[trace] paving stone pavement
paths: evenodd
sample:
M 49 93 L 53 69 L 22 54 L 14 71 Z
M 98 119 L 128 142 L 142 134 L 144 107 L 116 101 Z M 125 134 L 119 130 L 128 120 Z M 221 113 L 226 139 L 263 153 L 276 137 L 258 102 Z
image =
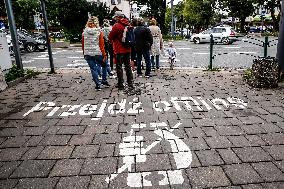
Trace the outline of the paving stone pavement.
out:
M 253 89 L 244 83 L 239 71 L 206 72 L 201 70 L 162 70 L 155 72 L 152 78 L 135 78 L 136 94 L 131 94 L 126 91 L 119 91 L 114 87 L 116 83 L 114 79 L 109 80 L 111 87 L 97 92 L 87 70 L 60 70 L 54 75 L 44 74 L 19 84 L 0 93 L 0 188 L 68 188 L 72 189 L 91 188 L 95 189 L 106 188 L 176 188 L 284 188 L 284 86 L 274 89 Z

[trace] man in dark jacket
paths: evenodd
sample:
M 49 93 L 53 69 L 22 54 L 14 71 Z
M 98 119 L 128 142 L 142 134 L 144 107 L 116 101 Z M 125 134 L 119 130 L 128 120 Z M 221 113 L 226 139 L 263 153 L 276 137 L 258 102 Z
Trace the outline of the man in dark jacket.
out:
M 146 66 L 145 78 L 146 77 L 150 77 L 151 67 L 150 54 L 150 50 L 153 43 L 153 38 L 149 28 L 145 27 L 143 18 L 138 18 L 138 25 L 135 29 L 134 31 L 135 37 L 135 45 L 137 56 L 137 72 L 139 78 L 140 76 L 141 78 L 142 74 L 141 68 L 142 54 L 145 60 Z
M 121 11 L 116 11 L 114 16 L 116 20 L 116 24 L 113 26 L 111 31 L 109 35 L 109 41 L 113 44 L 113 48 L 114 54 L 116 57 L 116 67 L 118 82 L 117 87 L 120 89 L 124 89 L 123 70 L 122 66 L 124 63 L 126 73 L 128 86 L 129 88 L 133 88 L 133 76 L 130 64 L 130 56 L 131 48 L 126 46 L 122 43 L 122 39 L 124 30 L 129 24 L 128 20 L 124 18 L 124 16 Z

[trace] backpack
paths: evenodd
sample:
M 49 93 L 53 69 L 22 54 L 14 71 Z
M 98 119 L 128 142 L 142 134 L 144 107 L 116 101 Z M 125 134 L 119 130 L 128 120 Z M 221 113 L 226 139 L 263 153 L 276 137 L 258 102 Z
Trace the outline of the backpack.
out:
M 134 47 L 135 45 L 135 41 L 134 28 L 132 27 L 127 27 L 127 25 L 124 29 L 123 35 L 122 38 L 122 42 L 124 46 L 129 47 Z

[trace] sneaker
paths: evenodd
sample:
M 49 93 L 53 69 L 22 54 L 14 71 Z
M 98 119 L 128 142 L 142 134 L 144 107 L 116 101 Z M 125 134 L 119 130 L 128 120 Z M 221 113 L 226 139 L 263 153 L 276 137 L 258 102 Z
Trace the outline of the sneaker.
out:
M 141 78 L 142 78 L 142 74 L 138 74 L 138 77 Z
M 100 86 L 96 86 L 95 88 L 97 91 L 101 91 L 101 90 Z
M 150 75 L 145 75 L 145 78 L 149 78 L 153 76 Z
M 115 84 L 117 85 L 114 86 L 120 90 L 123 90 L 124 89 L 124 85 Z
M 106 81 L 101 83 L 101 84 L 108 87 L 111 85 Z
M 109 76 L 109 78 L 114 79 L 118 76 L 113 75 L 111 76 Z
M 128 85 L 128 89 L 130 90 L 134 90 L 135 89 L 133 85 Z
M 118 88 L 117 86 L 118 90 L 124 90 L 124 86 L 118 86 Z

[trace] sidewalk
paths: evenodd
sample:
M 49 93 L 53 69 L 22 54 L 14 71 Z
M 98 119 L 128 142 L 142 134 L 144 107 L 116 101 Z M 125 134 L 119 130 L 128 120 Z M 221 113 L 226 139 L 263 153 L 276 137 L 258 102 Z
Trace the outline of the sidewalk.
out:
M 205 72 L 198 70 L 160 70 L 154 78 L 135 78 L 136 88 L 141 89 L 141 94 L 130 96 L 115 88 L 116 79 L 108 79 L 112 87 L 97 91 L 87 70 L 70 70 L 59 70 L 56 75 L 41 74 L 38 78 L 29 80 L 5 91 L 0 94 L 0 188 L 68 188 L 73 189 L 91 188 L 95 189 L 106 188 L 176 188 L 259 188 L 284 188 L 284 88 L 265 90 L 253 89 L 246 85 L 237 71 Z

